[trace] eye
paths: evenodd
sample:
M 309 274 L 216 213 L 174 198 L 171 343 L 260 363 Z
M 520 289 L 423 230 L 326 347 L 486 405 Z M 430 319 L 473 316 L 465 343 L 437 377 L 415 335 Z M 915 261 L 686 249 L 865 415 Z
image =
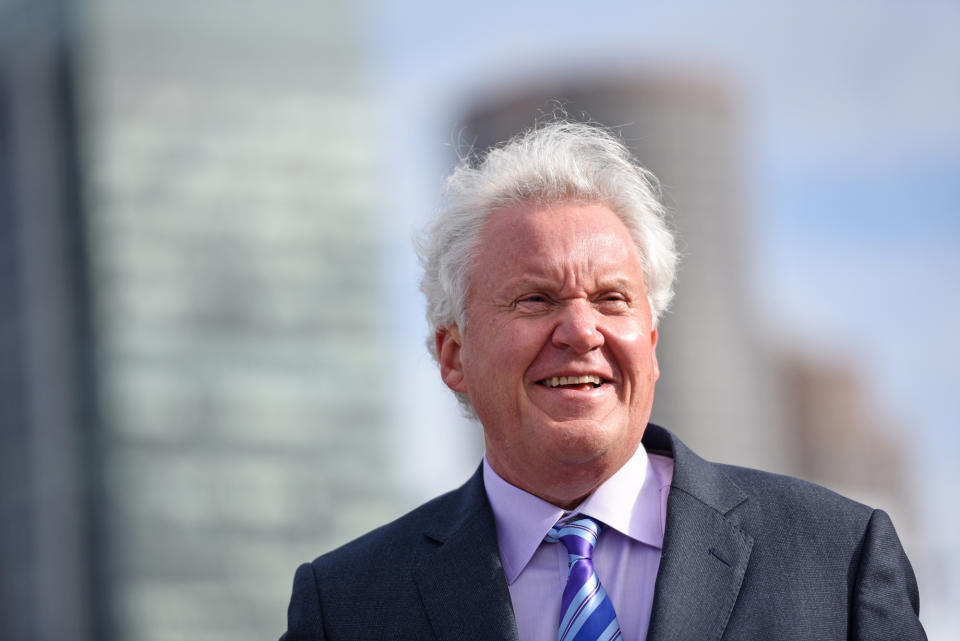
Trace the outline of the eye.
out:
M 596 304 L 604 310 L 615 311 L 626 309 L 629 305 L 628 299 L 623 294 L 616 292 L 610 292 L 599 297 Z
M 550 305 L 551 299 L 547 296 L 541 293 L 535 293 L 531 294 L 525 295 L 515 301 L 514 306 L 520 309 L 531 311 L 535 311 L 544 309 Z

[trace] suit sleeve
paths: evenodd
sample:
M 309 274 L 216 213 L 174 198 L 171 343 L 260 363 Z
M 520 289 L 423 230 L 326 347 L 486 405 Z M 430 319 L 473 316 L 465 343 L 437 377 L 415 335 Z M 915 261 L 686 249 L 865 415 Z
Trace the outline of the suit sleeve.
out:
M 318 589 L 312 564 L 306 563 L 298 567 L 294 578 L 292 595 L 288 610 L 287 631 L 280 637 L 280 641 L 325 641 Z
M 865 533 L 858 566 L 855 570 L 851 618 L 851 639 L 876 641 L 880 640 L 901 641 L 926 640 L 926 635 L 919 620 L 919 594 L 914 572 L 901 545 L 889 516 L 881 510 L 874 510 Z

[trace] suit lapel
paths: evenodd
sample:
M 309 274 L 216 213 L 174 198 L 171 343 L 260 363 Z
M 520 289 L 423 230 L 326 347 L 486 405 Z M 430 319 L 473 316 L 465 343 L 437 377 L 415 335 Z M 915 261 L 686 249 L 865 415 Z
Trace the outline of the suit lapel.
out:
M 494 518 L 485 493 L 479 469 L 463 489 L 462 508 L 452 522 L 439 525 L 425 535 L 427 548 L 421 555 L 415 578 L 427 616 L 438 639 L 461 639 L 465 641 L 517 641 L 517 631 L 510 597 L 499 556 Z
M 752 550 L 753 539 L 739 528 L 731 517 L 735 512 L 751 509 L 743 492 L 721 472 L 719 467 L 702 460 L 666 431 L 652 425 L 647 429 L 655 428 L 643 442 L 651 452 L 668 447 L 674 455 L 674 476 L 668 501 L 666 530 L 647 640 L 652 641 L 679 641 L 683 640 L 714 641 L 722 637 L 739 592 Z
M 744 493 L 715 465 L 702 460 L 664 429 L 651 424 L 644 435 L 644 445 L 651 453 L 667 453 L 674 457 L 674 473 L 668 505 L 666 529 L 647 639 L 651 641 L 717 641 L 722 637 L 740 590 L 754 540 L 737 526 L 742 512 L 752 509 Z M 414 577 L 430 624 L 437 639 L 461 639 L 465 641 L 517 641 L 517 632 L 510 597 L 500 560 L 494 520 L 479 470 L 461 490 L 460 505 L 451 518 L 425 533 L 424 547 Z

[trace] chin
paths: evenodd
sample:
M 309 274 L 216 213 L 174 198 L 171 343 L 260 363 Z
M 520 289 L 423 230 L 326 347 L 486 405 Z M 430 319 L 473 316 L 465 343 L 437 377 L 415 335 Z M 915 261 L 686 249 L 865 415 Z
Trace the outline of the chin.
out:
M 594 426 L 571 429 L 569 425 L 565 425 L 561 441 L 554 444 L 554 450 L 559 460 L 571 465 L 583 465 L 592 462 L 599 462 L 609 458 L 615 453 L 617 444 L 616 440 L 611 438 L 611 434 L 602 428 Z

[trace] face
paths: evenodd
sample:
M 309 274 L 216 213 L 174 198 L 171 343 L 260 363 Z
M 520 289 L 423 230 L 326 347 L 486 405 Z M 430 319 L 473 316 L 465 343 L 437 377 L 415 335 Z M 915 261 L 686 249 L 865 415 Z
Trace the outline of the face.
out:
M 505 480 L 555 504 L 569 508 L 618 470 L 636 451 L 649 417 L 659 371 L 655 355 L 656 335 L 647 298 L 640 255 L 625 225 L 608 207 L 598 204 L 563 203 L 552 205 L 521 205 L 491 213 L 480 236 L 481 254 L 470 266 L 465 330 L 454 327 L 439 331 L 436 337 L 442 375 L 449 388 L 468 394 L 483 426 L 488 462 Z

